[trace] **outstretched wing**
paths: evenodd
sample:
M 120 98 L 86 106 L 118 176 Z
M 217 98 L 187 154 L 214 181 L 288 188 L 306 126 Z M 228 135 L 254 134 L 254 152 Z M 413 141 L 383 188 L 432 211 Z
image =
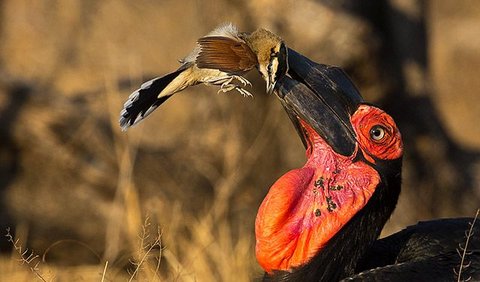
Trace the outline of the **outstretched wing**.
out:
M 257 65 L 257 57 L 247 44 L 231 38 L 218 36 L 209 36 L 198 39 L 198 43 L 200 47 L 200 51 L 196 61 L 198 68 L 204 68 L 217 69 L 226 73 L 239 74 L 249 71 Z

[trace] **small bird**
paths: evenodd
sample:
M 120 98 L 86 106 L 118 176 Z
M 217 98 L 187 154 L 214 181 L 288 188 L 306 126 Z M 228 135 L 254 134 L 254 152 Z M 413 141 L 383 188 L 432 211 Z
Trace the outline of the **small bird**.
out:
M 124 131 L 141 121 L 174 94 L 194 85 L 201 84 L 221 86 L 219 92 L 226 92 L 235 90 L 246 96 L 252 96 L 244 87 L 252 84 L 242 76 L 256 67 L 267 83 L 267 92 L 271 92 L 275 86 L 275 82 L 288 71 L 287 48 L 280 37 L 265 29 L 259 29 L 249 34 L 240 32 L 233 24 L 229 23 L 219 27 L 197 41 L 197 45 L 189 55 L 180 61 L 181 65 L 177 70 L 164 76 L 155 78 L 142 84 L 140 88 L 131 94 L 125 103 L 120 115 L 119 124 Z M 242 84 L 241 85 L 234 83 L 234 79 Z

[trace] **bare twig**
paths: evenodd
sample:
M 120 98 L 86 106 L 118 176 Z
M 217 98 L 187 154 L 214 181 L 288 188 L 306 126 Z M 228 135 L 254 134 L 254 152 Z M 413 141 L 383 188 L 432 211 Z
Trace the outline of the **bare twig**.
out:
M 154 274 L 157 278 L 159 274 L 160 264 L 161 264 L 162 250 L 161 241 L 159 243 L 159 251 L 158 255 L 157 262 Z M 157 227 L 157 238 L 160 239 L 161 239 L 162 233 L 162 232 L 160 228 L 161 227 Z
M 10 242 L 20 257 L 20 260 L 22 264 L 24 264 L 28 265 L 29 269 L 41 280 L 45 282 L 47 281 L 42 275 L 40 271 L 39 266 L 40 262 L 39 255 L 37 255 L 32 251 L 27 248 L 23 249 L 19 241 L 19 239 L 14 239 L 10 232 L 10 228 L 5 229 L 7 232 L 5 236 L 6 237 L 8 242 Z
M 142 227 L 142 234 L 140 237 L 139 255 L 140 253 L 141 255 L 137 261 L 132 262 L 136 267 L 132 274 L 130 276 L 129 282 L 133 280 L 140 270 L 142 266 L 149 258 L 154 248 L 158 247 L 160 250 L 159 257 L 157 261 L 155 270 L 154 275 L 157 276 L 160 265 L 162 248 L 161 243 L 161 239 L 162 233 L 159 227 L 157 233 L 155 240 L 151 243 L 146 243 L 146 240 L 149 238 L 150 234 L 147 229 L 150 225 L 150 221 L 148 216 L 147 216 L 144 223 Z
M 470 253 L 467 252 L 468 246 L 470 239 L 473 235 L 473 229 L 480 212 L 480 209 L 477 209 L 475 216 L 473 220 L 470 224 L 470 228 L 469 229 L 467 234 L 466 232 L 466 239 L 464 247 L 460 246 L 459 247 L 462 251 L 461 258 L 461 262 L 459 267 L 458 272 L 454 270 L 454 271 L 457 275 L 457 282 L 466 281 L 468 281 L 472 278 L 470 277 L 465 280 L 462 280 L 462 270 L 467 268 L 469 267 L 471 263 L 470 262 L 466 264 L 465 265 L 465 260 L 466 256 Z
M 89 250 L 93 255 L 99 259 L 99 263 L 101 260 L 101 258 L 99 254 L 91 247 L 87 244 L 81 241 L 72 239 L 63 239 L 65 240 L 60 240 L 55 242 L 49 246 L 47 248 L 44 252 L 42 256 L 42 261 L 45 262 L 46 262 L 46 257 L 52 248 L 60 244 L 65 243 L 74 243 L 82 246 Z

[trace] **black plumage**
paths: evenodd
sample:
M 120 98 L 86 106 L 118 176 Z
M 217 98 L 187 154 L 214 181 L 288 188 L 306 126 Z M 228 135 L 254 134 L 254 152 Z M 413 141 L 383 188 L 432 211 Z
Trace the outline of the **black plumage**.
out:
M 162 77 L 158 77 L 144 83 L 139 89 L 132 93 L 125 103 L 124 108 L 120 114 L 120 118 L 119 122 L 122 130 L 126 130 L 128 127 L 132 126 L 142 120 L 169 98 L 172 96 L 170 95 L 159 97 L 159 94 L 186 68 L 183 66 L 176 71 L 168 74 Z
M 363 258 L 359 262 L 356 270 L 358 274 L 344 281 L 402 281 L 414 279 L 414 281 L 480 281 L 480 222 L 473 222 L 473 218 L 456 218 L 454 219 L 443 219 L 421 222 L 385 238 L 376 241 Z M 461 265 L 463 266 L 460 272 Z

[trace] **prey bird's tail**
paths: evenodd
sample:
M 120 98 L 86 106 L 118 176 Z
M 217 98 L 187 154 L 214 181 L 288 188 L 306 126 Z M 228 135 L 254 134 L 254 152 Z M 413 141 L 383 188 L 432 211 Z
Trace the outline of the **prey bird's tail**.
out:
M 142 84 L 140 88 L 131 94 L 125 103 L 123 109 L 120 114 L 119 122 L 122 129 L 124 131 L 141 121 L 176 92 L 162 94 L 162 96 L 158 96 L 173 80 L 179 76 L 183 69 L 180 69 L 162 77 L 157 77 Z

